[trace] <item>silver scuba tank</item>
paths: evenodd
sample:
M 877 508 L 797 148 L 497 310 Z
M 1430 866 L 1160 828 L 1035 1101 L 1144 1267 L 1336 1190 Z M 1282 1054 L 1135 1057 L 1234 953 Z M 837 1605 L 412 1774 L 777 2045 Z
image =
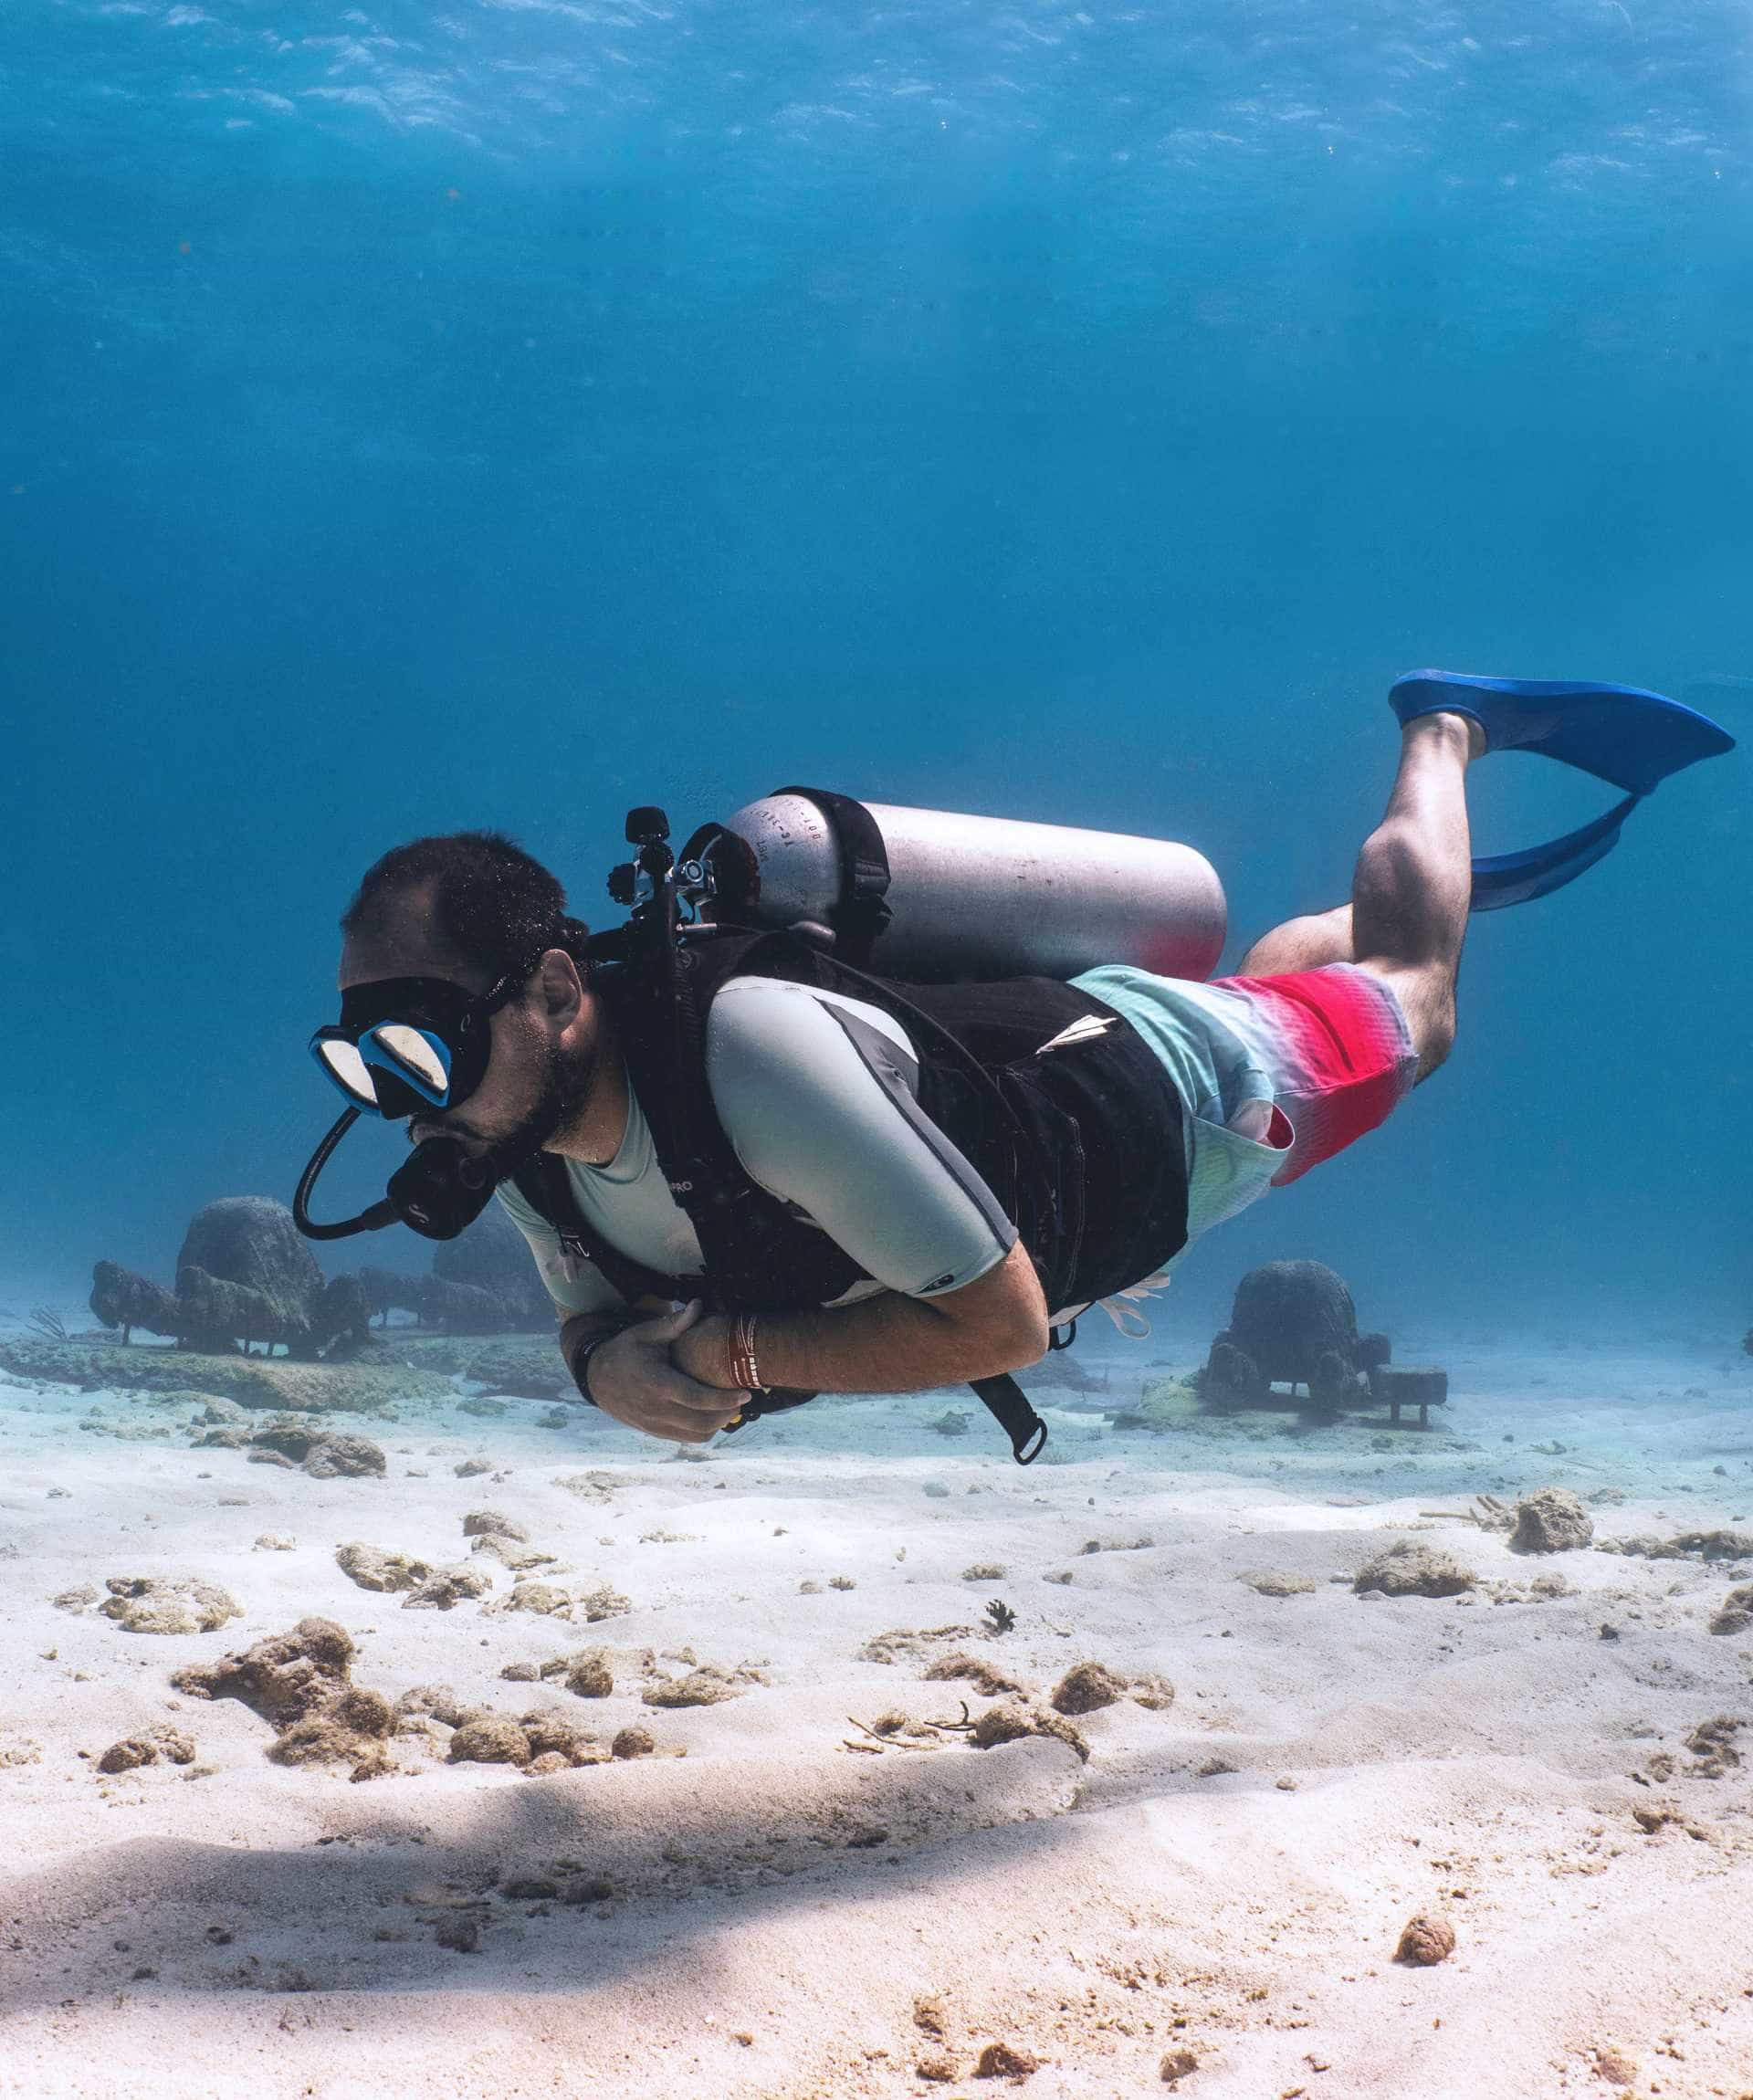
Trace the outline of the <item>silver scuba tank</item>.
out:
M 728 875 L 725 834 L 739 868 L 719 906 L 722 917 L 764 927 L 797 926 L 830 940 L 850 892 L 849 864 L 887 863 L 887 922 L 876 937 L 869 966 L 885 975 L 927 982 L 1035 974 L 1064 979 L 1105 963 L 1128 963 L 1168 976 L 1205 979 L 1216 966 L 1226 934 L 1226 903 L 1216 871 L 1197 850 L 1175 842 L 1037 823 L 888 805 L 789 788 L 749 803 L 716 827 L 721 841 L 712 856 Z

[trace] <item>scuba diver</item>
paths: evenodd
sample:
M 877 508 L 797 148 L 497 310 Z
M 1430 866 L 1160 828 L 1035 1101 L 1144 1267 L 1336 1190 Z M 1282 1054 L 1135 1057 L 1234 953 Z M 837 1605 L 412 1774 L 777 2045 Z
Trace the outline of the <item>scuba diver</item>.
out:
M 689 1444 L 827 1392 L 902 1392 L 970 1382 L 1027 1464 L 1047 1434 L 1016 1381 L 1098 1303 L 1124 1333 L 1190 1244 L 1273 1187 L 1292 1182 L 1377 1126 L 1447 1058 L 1456 1033 L 1456 976 L 1470 913 L 1550 894 L 1610 851 L 1628 814 L 1664 776 L 1734 743 L 1707 718 L 1638 688 L 1506 680 L 1426 670 L 1393 687 L 1401 751 L 1385 815 L 1359 851 L 1349 902 L 1265 933 L 1229 978 L 1208 979 L 1223 940 L 1222 890 L 1202 857 L 1179 845 L 866 805 L 824 791 L 784 789 L 671 852 L 663 812 L 629 814 L 635 859 L 609 880 L 630 922 L 597 935 L 569 916 L 561 882 L 503 835 L 483 831 L 420 838 L 383 855 L 342 916 L 341 1015 L 310 1046 L 350 1105 L 307 1166 L 293 1210 L 307 1234 L 331 1239 L 401 1222 L 435 1239 L 460 1233 L 496 1194 L 525 1235 L 560 1317 L 562 1350 L 581 1397 L 629 1427 Z M 1482 755 L 1524 748 L 1591 772 L 1624 793 L 1606 816 L 1527 853 L 1473 857 L 1465 778 Z M 310 1218 L 312 1184 L 361 1112 L 405 1122 L 413 1150 L 378 1204 L 335 1224 Z

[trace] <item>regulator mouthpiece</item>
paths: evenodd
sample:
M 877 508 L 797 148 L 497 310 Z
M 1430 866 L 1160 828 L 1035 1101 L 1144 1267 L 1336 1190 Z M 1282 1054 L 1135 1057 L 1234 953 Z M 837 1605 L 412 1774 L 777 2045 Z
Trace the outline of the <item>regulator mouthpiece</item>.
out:
M 469 1155 L 459 1139 L 440 1134 L 424 1140 L 389 1180 L 384 1197 L 352 1218 L 324 1223 L 311 1220 L 307 1205 L 315 1183 L 339 1143 L 358 1118 L 361 1110 L 350 1107 L 324 1136 L 301 1175 L 292 1206 L 295 1223 L 304 1235 L 317 1241 L 336 1240 L 403 1223 L 434 1241 L 454 1239 L 479 1217 L 490 1200 L 500 1176 L 493 1161 Z

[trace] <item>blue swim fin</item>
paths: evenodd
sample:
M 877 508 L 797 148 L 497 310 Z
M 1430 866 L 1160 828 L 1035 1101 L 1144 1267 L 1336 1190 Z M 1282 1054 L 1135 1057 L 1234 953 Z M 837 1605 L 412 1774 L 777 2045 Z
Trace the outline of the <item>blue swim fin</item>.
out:
M 1605 856 L 1617 844 L 1624 819 L 1643 798 L 1630 794 L 1602 816 L 1571 833 L 1542 845 L 1502 855 L 1475 856 L 1472 862 L 1473 882 L 1469 910 L 1477 913 L 1532 900 L 1568 885 Z
M 1485 728 L 1488 750 L 1529 750 L 1582 770 L 1630 793 L 1643 797 L 1670 774 L 1698 761 L 1733 750 L 1734 739 L 1707 717 L 1652 690 L 1607 684 L 1517 680 L 1426 669 L 1405 675 L 1391 688 L 1391 705 L 1402 723 L 1422 715 L 1443 710 L 1470 715 Z
M 1564 887 L 1612 850 L 1628 814 L 1664 779 L 1695 761 L 1732 751 L 1736 740 L 1712 719 L 1660 694 L 1631 687 L 1562 681 L 1522 681 L 1427 669 L 1405 675 L 1391 688 L 1390 704 L 1402 724 L 1425 714 L 1448 710 L 1478 719 L 1485 732 L 1487 751 L 1517 749 L 1534 751 L 1582 770 L 1625 791 L 1625 799 L 1604 815 L 1554 841 L 1520 852 L 1474 858 L 1471 910 L 1478 912 L 1531 900 Z

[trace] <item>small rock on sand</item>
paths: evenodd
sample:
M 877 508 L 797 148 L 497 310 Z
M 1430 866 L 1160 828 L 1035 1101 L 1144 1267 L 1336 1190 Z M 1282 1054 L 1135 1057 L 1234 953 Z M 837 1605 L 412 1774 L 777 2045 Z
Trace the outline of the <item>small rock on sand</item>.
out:
M 1079 1663 L 1065 1673 L 1050 1696 L 1050 1705 L 1062 1715 L 1085 1715 L 1118 1702 L 1125 1694 L 1128 1681 L 1100 1662 Z
M 592 1471 L 558 1476 L 553 1484 L 583 1499 L 590 1501 L 605 1502 L 612 1498 L 618 1486 L 614 1475 L 602 1470 Z
M 556 1555 L 502 1538 L 496 1534 L 485 1534 L 473 1538 L 470 1548 L 471 1553 L 489 1555 L 513 1572 L 526 1572 L 538 1568 L 546 1567 L 561 1571 Z
M 182 1634 L 218 1630 L 233 1616 L 242 1616 L 242 1608 L 222 1588 L 198 1578 L 107 1578 L 110 1598 L 100 1606 L 100 1614 L 114 1621 L 122 1630 L 137 1633 Z
M 963 1653 L 958 1653 L 939 1659 L 929 1665 L 924 1673 L 926 1681 L 970 1681 L 982 1696 L 999 1697 L 1007 1693 L 1027 1693 L 1030 1688 L 984 1658 Z
M 973 1636 L 975 1630 L 970 1623 L 955 1623 L 936 1628 L 918 1629 L 891 1629 L 871 1637 L 858 1651 L 860 1659 L 891 1665 L 904 1656 L 917 1656 L 930 1644 L 949 1641 L 962 1641 Z
M 469 1478 L 490 1473 L 494 1470 L 494 1463 L 483 1454 L 475 1454 L 457 1463 L 453 1469 L 455 1475 L 460 1478 Z
M 384 1695 L 364 1687 L 349 1686 L 329 1706 L 286 1727 L 267 1754 L 274 1762 L 288 1765 L 345 1761 L 355 1765 L 355 1777 L 388 1767 L 384 1744 L 394 1730 L 395 1715 Z
M 496 1537 L 520 1543 L 528 1543 L 530 1535 L 526 1528 L 500 1512 L 490 1510 L 477 1510 L 465 1515 L 463 1521 L 464 1535 L 469 1537 Z
M 990 2043 L 981 2051 L 972 2075 L 977 2079 L 1004 2079 L 1016 2082 L 1025 2079 L 1040 2067 L 1039 2060 L 1014 2046 L 1001 2041 Z
M 1714 1634 L 1730 1634 L 1741 1633 L 1753 1624 L 1753 1585 L 1743 1585 L 1729 1591 L 1709 1622 L 1709 1631 Z
M 270 1637 L 210 1664 L 190 1666 L 173 1674 L 175 1689 L 204 1699 L 236 1698 L 269 1721 L 278 1735 L 268 1754 L 278 1761 L 293 1764 L 344 1759 L 354 1762 L 353 1778 L 369 1778 L 390 1768 L 384 1742 L 394 1728 L 394 1712 L 383 1696 L 351 1684 L 353 1644 L 346 1631 L 331 1620 L 307 1616 L 289 1633 Z
M 1594 1542 L 1595 1550 L 1652 1559 L 1700 1559 L 1708 1562 L 1753 1559 L 1753 1534 L 1723 1528 L 1679 1533 L 1665 1540 L 1652 1533 L 1622 1538 L 1599 1539 Z
M 276 1451 L 295 1464 L 301 1462 L 324 1432 L 313 1422 L 296 1414 L 281 1413 L 271 1416 L 247 1435 L 247 1442 L 253 1448 Z
M 1375 1589 L 1390 1596 L 1421 1595 L 1436 1598 L 1456 1595 L 1475 1586 L 1476 1576 L 1449 1552 L 1401 1538 L 1375 1553 L 1354 1578 L 1352 1588 L 1359 1595 Z
M 386 1474 L 386 1460 L 381 1446 L 362 1435 L 336 1433 L 323 1436 L 314 1444 L 304 1460 L 303 1469 L 310 1477 L 382 1476 Z
M 291 1551 L 296 1549 L 297 1540 L 294 1537 L 272 1533 L 263 1533 L 255 1538 L 253 1549 L 258 1551 Z
M 1159 2075 L 1161 2082 L 1172 2087 L 1199 2068 L 1200 2060 L 1193 2051 L 1181 2046 L 1167 2052 L 1160 2060 Z
M 544 1669 L 543 1675 L 559 1675 L 567 1691 L 581 1698 L 603 1698 L 612 1696 L 614 1689 L 613 1673 L 606 1653 L 599 1648 L 559 1659 L 564 1665 L 562 1670 Z
M 554 1583 L 519 1580 L 510 1591 L 483 1607 L 487 1613 L 521 1612 L 568 1619 L 599 1619 L 629 1608 L 628 1601 L 604 1585 L 579 1597 Z
M 478 1708 L 463 1715 L 448 1747 L 449 1761 L 509 1764 L 531 1769 L 552 1770 L 574 1764 L 604 1761 L 592 1736 L 555 1710 L 535 1709 L 517 1718 Z
M 449 1756 L 452 1764 L 529 1764 L 529 1738 L 509 1714 L 466 1714 L 450 1742 Z
M 1698 1724 L 1685 1738 L 1685 1747 L 1694 1753 L 1696 1762 L 1685 1769 L 1687 1777 L 1722 1778 L 1741 1763 L 1740 1754 L 1733 1743 L 1734 1735 L 1748 1723 L 1743 1718 L 1728 1715 L 1718 1715 Z
M 569 1763 L 603 1762 L 603 1755 L 595 1747 L 596 1739 L 593 1732 L 557 1708 L 535 1708 L 520 1716 L 519 1723 L 530 1743 L 534 1759 L 559 1758 Z
M 741 1688 L 725 1674 L 709 1664 L 706 1670 L 692 1670 L 683 1678 L 669 1678 L 662 1685 L 647 1685 L 640 1696 L 646 1705 L 677 1708 L 681 1706 L 717 1706 L 723 1699 L 735 1699 Z
M 1081 1761 L 1086 1762 L 1090 1752 L 1086 1739 L 1071 1722 L 1057 1714 L 1021 1701 L 992 1707 L 978 1717 L 966 1738 L 975 1747 L 985 1750 L 1033 1735 L 1055 1738 L 1073 1748 Z
M 1510 1542 L 1512 1549 L 1528 1552 L 1547 1553 L 1588 1547 L 1593 1538 L 1593 1522 L 1576 1496 L 1565 1488 L 1548 1486 L 1518 1498 L 1516 1506 L 1515 1525 Z
M 531 1581 L 517 1582 L 510 1592 L 497 1599 L 484 1609 L 487 1612 L 520 1612 L 541 1615 L 571 1617 L 572 1600 L 566 1591 L 551 1584 Z
M 677 1679 L 668 1680 L 647 1687 L 641 1693 L 642 1702 L 651 1706 L 669 1708 L 707 1706 L 739 1696 L 745 1686 L 739 1679 L 740 1675 L 708 1664 Z
M 483 1569 L 465 1563 L 429 1569 L 416 1587 L 405 1597 L 403 1608 L 449 1611 L 460 1602 L 485 1597 L 491 1589 L 491 1576 Z
M 154 1723 L 108 1747 L 97 1762 L 97 1770 L 106 1774 L 117 1774 L 155 1763 L 160 1758 L 183 1767 L 193 1763 L 197 1751 L 194 1742 L 187 1734 L 167 1723 Z
M 275 1416 L 247 1437 L 251 1457 L 257 1462 L 278 1460 L 289 1465 L 299 1465 L 312 1477 L 322 1478 L 354 1475 L 383 1475 L 387 1464 L 381 1447 L 364 1436 L 334 1432 L 299 1415 L 284 1414 Z M 226 1424 L 200 1440 L 201 1444 L 231 1442 L 236 1436 L 236 1425 Z
M 310 1616 L 299 1622 L 291 1633 L 259 1641 L 247 1650 L 229 1654 L 210 1664 L 193 1665 L 174 1673 L 172 1681 L 177 1690 L 203 1698 L 236 1698 L 278 1727 L 326 1703 L 349 1682 L 353 1646 L 346 1632 L 332 1621 Z
M 622 1727 L 612 1740 L 611 1752 L 614 1759 L 625 1760 L 652 1755 L 656 1748 L 655 1740 L 648 1729 L 635 1724 Z
M 394 1704 L 397 1717 L 429 1717 L 446 1726 L 453 1727 L 459 1726 L 466 1713 L 452 1687 L 446 1685 L 421 1685 L 410 1688 L 400 1696 Z
M 398 1592 L 416 1590 L 432 1572 L 430 1564 L 409 1556 L 361 1541 L 353 1541 L 341 1544 L 335 1552 L 335 1562 L 359 1588 L 376 1592 Z
M 1454 1951 L 1456 1937 L 1452 1923 L 1442 1914 L 1427 1913 L 1414 1916 L 1403 1928 L 1394 1958 L 1412 1965 L 1430 1966 L 1444 1960 Z

